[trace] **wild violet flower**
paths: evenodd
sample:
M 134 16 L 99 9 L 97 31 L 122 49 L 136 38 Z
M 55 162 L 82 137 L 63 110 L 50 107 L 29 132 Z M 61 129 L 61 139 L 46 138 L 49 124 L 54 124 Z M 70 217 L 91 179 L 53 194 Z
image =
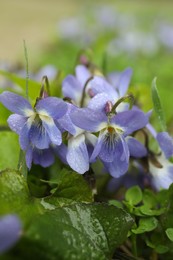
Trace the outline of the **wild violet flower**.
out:
M 4 253 L 6 251 L 12 247 L 19 239 L 21 234 L 22 229 L 22 225 L 20 219 L 15 215 L 6 215 L 0 218 L 0 254 Z
M 163 154 L 156 156 L 154 161 L 149 159 L 148 161 L 149 163 L 149 171 L 152 177 L 152 183 L 156 190 L 166 189 L 170 188 L 169 187 L 173 182 L 173 164 L 167 160 Z M 156 162 L 158 163 L 155 163 Z
M 0 95 L 0 102 L 11 111 L 15 113 L 8 118 L 8 123 L 11 129 L 16 132 L 19 136 L 20 145 L 22 150 L 27 151 L 28 149 L 33 151 L 35 148 L 39 150 L 49 149 L 51 144 L 56 145 L 60 145 L 62 142 L 62 135 L 56 123 L 67 111 L 67 104 L 59 98 L 52 97 L 48 97 L 38 100 L 34 108 L 33 109 L 31 105 L 28 100 L 16 94 L 6 91 Z M 30 160 L 26 155 L 26 161 L 28 168 L 30 165 Z
M 72 75 L 68 75 L 64 80 L 62 84 L 62 88 L 63 96 L 72 100 L 76 105 L 80 106 L 82 100 L 83 90 L 84 92 L 84 87 L 87 81 L 91 76 L 91 74 L 87 68 L 83 65 L 78 65 L 77 67 L 76 65 L 75 72 L 76 76 Z
M 103 163 L 105 167 L 113 177 L 119 177 L 127 171 L 129 163 L 129 158 L 130 154 L 128 144 L 126 140 L 126 137 L 135 131 L 138 130 L 146 125 L 148 120 L 147 116 L 140 110 L 131 110 L 118 113 L 110 117 L 107 116 L 106 113 L 99 113 L 88 108 L 84 108 L 82 109 L 77 109 L 71 116 L 72 122 L 79 127 L 87 131 L 94 132 L 99 132 L 99 136 L 90 159 L 90 161 L 94 161 L 98 157 Z M 131 149 L 137 149 L 135 145 L 131 145 Z M 133 139 L 131 141 L 133 144 Z
M 131 78 L 132 72 L 131 68 L 127 68 L 127 69 L 122 72 L 123 73 L 118 73 L 110 74 L 108 78 L 108 80 L 102 76 L 94 76 L 94 77 L 88 84 L 87 88 L 88 92 L 92 94 L 92 99 L 88 102 L 88 107 L 94 110 L 101 111 L 103 110 L 107 102 L 111 102 L 113 106 L 120 98 L 122 98 L 127 92 L 127 88 L 128 90 L 130 80 Z M 122 102 L 121 103 L 117 108 L 119 112 L 120 111 L 127 110 L 129 106 L 129 104 Z
M 71 136 L 68 141 L 68 145 L 67 150 L 66 159 L 70 167 L 77 172 L 81 174 L 82 174 L 89 170 L 89 162 L 90 164 L 89 158 L 91 154 L 91 150 L 92 152 L 94 150 L 94 146 L 97 140 L 97 137 L 90 133 L 85 131 L 83 131 L 80 129 L 78 129 L 76 134 L 75 136 Z

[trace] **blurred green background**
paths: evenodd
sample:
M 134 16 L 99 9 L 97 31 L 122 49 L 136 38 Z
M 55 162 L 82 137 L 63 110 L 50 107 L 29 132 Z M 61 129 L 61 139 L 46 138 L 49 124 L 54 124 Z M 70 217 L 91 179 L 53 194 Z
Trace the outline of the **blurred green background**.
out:
M 0 20 L 0 33 L 1 37 L 0 46 L 0 62 L 1 68 L 6 63 L 16 65 L 25 66 L 25 62 L 23 40 L 25 40 L 27 47 L 30 72 L 39 70 L 43 66 L 49 64 L 54 65 L 58 70 L 62 70 L 64 76 L 68 73 L 73 73 L 77 56 L 82 49 L 90 49 L 91 58 L 96 65 L 101 68 L 106 66 L 106 71 L 109 72 L 119 70 L 123 70 L 127 67 L 133 67 L 133 74 L 131 86 L 136 95 L 140 95 L 140 101 L 144 106 L 144 110 L 148 110 L 152 107 L 150 93 L 150 88 L 153 78 L 157 76 L 157 82 L 167 121 L 169 125 L 169 130 L 172 131 L 173 118 L 172 113 L 173 83 L 173 18 L 172 14 L 173 6 L 173 1 L 126 0 L 120 1 L 102 1 L 66 0 L 62 1 L 58 0 L 12 0 L 0 0 L 0 7 L 1 11 Z

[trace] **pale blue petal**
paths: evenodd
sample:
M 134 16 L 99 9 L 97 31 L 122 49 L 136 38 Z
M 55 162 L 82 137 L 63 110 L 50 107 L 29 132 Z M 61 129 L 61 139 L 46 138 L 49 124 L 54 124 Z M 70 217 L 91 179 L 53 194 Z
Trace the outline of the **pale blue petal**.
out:
M 128 171 L 129 163 L 125 161 L 117 161 L 117 157 L 113 162 L 106 162 L 102 161 L 105 167 L 109 173 L 112 177 L 117 178 L 121 177 L 123 175 Z
M 105 130 L 104 132 L 100 132 L 99 136 L 96 143 L 94 147 L 94 149 L 92 153 L 90 158 L 90 162 L 91 162 L 95 161 L 96 157 L 98 157 L 99 154 L 101 150 L 103 143 L 105 135 Z
M 54 119 L 58 119 L 62 117 L 67 111 L 68 108 L 67 105 L 62 99 L 54 97 L 46 97 L 46 98 L 39 100 L 36 106 L 36 109 L 39 114 L 39 115 L 52 117 Z
M 97 142 L 97 138 L 98 139 L 95 135 L 88 132 L 85 132 L 85 136 L 87 148 L 89 156 L 90 159 L 91 157 L 92 153 L 93 155 L 94 148 Z M 92 162 L 95 160 L 91 161 L 91 159 L 90 162 Z
M 28 125 L 28 121 L 27 121 L 21 130 L 20 133 L 19 139 L 20 145 L 22 149 L 22 150 L 26 150 L 27 149 L 30 142 L 29 138 L 29 134 L 30 128 L 31 127 L 29 123 Z
M 23 97 L 16 94 L 8 91 L 4 91 L 1 95 L 0 93 L 0 101 L 6 108 L 15 113 L 20 115 L 27 116 L 27 112 L 30 111 L 32 114 L 33 110 L 30 103 L 29 103 L 27 99 L 23 98 Z
M 21 130 L 25 124 L 27 120 L 27 117 L 22 116 L 17 114 L 13 114 L 11 115 L 10 115 L 7 121 L 9 125 L 10 128 L 18 134 L 20 134 Z
M 51 166 L 54 162 L 54 155 L 51 149 L 43 149 L 45 150 L 34 149 L 33 152 L 33 163 L 36 164 L 41 165 L 43 167 L 47 167 Z
M 126 138 L 126 142 L 127 142 L 130 153 L 130 156 L 137 158 L 139 158 L 143 157 L 147 155 L 147 150 L 144 145 L 134 138 L 129 136 L 129 137 Z
M 6 215 L 0 218 L 0 254 L 6 251 L 16 244 L 20 237 L 22 229 L 22 224 L 19 218 L 15 215 Z
M 120 77 L 119 79 L 118 86 L 118 90 L 121 98 L 122 97 L 127 93 L 127 92 L 129 85 L 131 79 L 132 73 L 133 72 L 131 68 L 128 68 L 122 72 Z
M 60 146 L 55 146 L 53 147 L 54 151 L 56 154 L 60 159 L 63 163 L 68 164 L 67 159 L 66 161 L 67 151 L 67 146 L 62 143 Z
M 32 144 L 35 147 L 39 149 L 44 149 L 48 148 L 50 143 L 50 139 L 46 130 L 45 129 L 42 125 L 42 124 L 39 126 L 35 124 L 32 124 L 32 125 L 29 132 L 29 140 Z
M 135 131 L 140 129 L 144 127 L 148 122 L 148 118 L 142 111 L 136 110 L 131 110 L 127 111 L 121 112 L 117 114 L 111 119 L 111 123 L 113 123 L 123 128 L 125 132 L 124 133 L 125 137 L 126 136 L 134 132 Z
M 80 84 L 83 89 L 85 85 L 85 84 L 87 81 L 91 76 L 91 74 L 87 68 L 83 65 L 78 65 L 77 67 L 76 65 L 75 74 L 76 72 L 76 77 Z
M 29 170 L 31 169 L 33 158 L 33 149 L 31 145 L 29 145 L 26 151 L 25 157 L 26 161 L 26 164 Z
M 109 99 L 117 100 L 118 98 L 118 94 L 114 88 L 105 80 L 105 78 L 97 76 L 96 76 L 89 82 L 88 89 L 90 88 L 94 94 L 95 95 L 99 93 L 107 93 L 107 95 L 111 98 Z
M 68 75 L 64 80 L 62 83 L 62 88 L 63 96 L 69 98 L 73 100 L 77 103 L 79 103 L 82 97 L 82 93 L 83 89 L 79 82 L 78 81 L 73 75 Z
M 71 114 L 71 118 L 73 123 L 80 128 L 81 128 L 88 131 L 95 132 L 96 132 L 102 129 L 102 127 L 104 122 L 106 126 L 107 121 L 107 117 L 105 113 L 99 113 L 88 108 L 84 108 L 80 109 L 77 109 Z
M 60 131 L 57 127 L 53 121 L 54 120 L 48 121 L 42 120 L 43 127 L 44 127 L 47 132 L 48 135 L 52 143 L 52 144 L 56 145 L 60 145 L 62 142 L 62 135 Z
M 113 100 L 112 97 L 111 97 L 106 93 L 102 92 L 104 93 L 100 93 L 96 95 L 90 100 L 88 104 L 88 108 L 89 108 L 96 111 L 101 111 L 105 112 L 105 106 L 108 101 L 111 101 L 113 105 L 116 101 L 117 100 Z
M 87 171 L 89 170 L 89 158 L 87 148 L 85 142 L 85 138 L 83 134 L 76 136 L 69 139 L 68 144 L 67 158 L 66 158 L 68 163 L 73 170 L 81 174 L 83 174 Z
M 67 104 L 68 106 L 68 110 L 66 114 L 61 118 L 58 121 L 58 125 L 59 123 L 62 130 L 63 128 L 63 132 L 65 130 L 67 131 L 73 135 L 75 135 L 76 131 L 76 126 L 72 123 L 71 118 L 70 116 L 73 111 L 75 111 L 75 109 L 76 107 L 71 104 Z
M 166 132 L 161 132 L 157 134 L 156 138 L 162 151 L 164 152 L 166 158 L 170 158 L 173 154 L 173 138 Z
M 116 178 L 120 177 L 128 171 L 129 163 L 129 150 L 127 145 L 124 139 L 122 138 L 120 138 L 116 145 L 116 148 L 114 160 L 112 162 L 108 162 L 102 161 L 105 167 L 111 175 L 112 176 Z

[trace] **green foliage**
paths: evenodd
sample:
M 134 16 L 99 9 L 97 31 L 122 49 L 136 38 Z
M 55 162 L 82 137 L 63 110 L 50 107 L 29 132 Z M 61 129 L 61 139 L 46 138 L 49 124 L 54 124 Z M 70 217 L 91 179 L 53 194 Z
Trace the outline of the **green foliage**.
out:
M 138 187 L 140 186 L 133 186 L 132 188 L 128 189 L 125 195 L 125 199 L 129 202 L 130 205 L 136 205 L 141 202 L 142 198 L 142 192 L 140 188 Z
M 165 231 L 167 236 L 168 236 L 168 237 L 173 243 L 173 228 L 167 228 L 169 229 L 165 229 L 167 230 Z
M 11 81 L 12 81 L 12 83 L 17 85 L 19 88 L 20 89 L 13 88 L 13 92 L 14 92 L 18 93 L 23 94 L 24 97 L 26 97 L 26 78 L 23 78 L 16 75 L 12 73 L 5 71 L 0 70 L 0 75 L 4 76 L 7 79 Z M 34 81 L 30 79 L 29 78 L 28 83 L 29 91 L 28 89 L 30 99 L 35 101 L 36 97 L 40 96 L 39 95 L 40 87 L 40 83 Z M 0 89 L 0 92 L 4 91 L 4 89 Z M 9 87 L 8 91 L 10 89 Z
M 160 99 L 156 84 L 156 79 L 155 77 L 152 83 L 152 98 L 155 112 L 157 116 L 160 123 L 161 129 L 162 131 L 166 131 L 166 124 L 164 115 L 163 110 Z
M 136 234 L 139 234 L 151 231 L 156 228 L 158 224 L 158 220 L 154 217 L 149 217 L 147 218 L 142 218 L 139 220 L 139 224 L 137 228 L 136 229 L 132 229 L 132 232 Z
M 0 215 L 11 213 L 16 213 L 22 218 L 24 232 L 21 239 L 14 249 L 8 252 L 5 256 L 10 257 L 14 255 L 20 259 L 30 259 L 37 255 L 37 259 L 69 259 L 70 256 L 76 259 L 107 259 L 111 257 L 115 249 L 126 239 L 128 231 L 133 224 L 133 220 L 130 215 L 123 210 L 103 203 L 82 203 L 85 196 L 78 198 L 72 194 L 76 192 L 73 182 L 77 181 L 78 185 L 83 187 L 86 197 L 86 201 L 90 199 L 91 193 L 86 189 L 87 185 L 82 178 L 77 178 L 75 173 L 70 173 L 66 170 L 62 171 L 62 176 L 53 183 L 59 185 L 53 195 L 43 198 L 36 198 L 32 197 L 29 191 L 26 180 L 19 172 L 12 170 L 7 170 L 0 173 L 0 202 L 1 206 L 0 211 Z M 70 187 L 67 173 L 71 174 L 70 179 L 73 190 L 69 191 Z M 76 199 L 71 206 L 67 200 L 71 195 L 73 200 Z M 67 189 L 67 195 L 65 191 L 65 185 Z M 64 197 L 64 203 L 62 203 Z
M 92 202 L 93 200 L 92 190 L 91 189 L 88 184 L 85 180 L 82 175 L 80 175 L 75 172 L 71 170 L 64 169 L 58 173 L 56 178 L 49 182 L 55 185 L 53 186 L 57 185 L 56 186 L 52 191 L 53 196 L 57 197 L 61 197 L 70 199 L 75 201 Z
M 162 190 L 156 193 L 154 191 L 147 189 L 141 190 L 139 186 L 134 186 L 128 189 L 125 194 L 125 198 L 119 206 L 120 202 L 111 200 L 110 205 L 118 205 L 119 208 L 123 208 L 129 212 L 133 216 L 135 223 L 132 228 L 129 234 L 135 249 L 134 253 L 137 257 L 137 252 L 140 252 L 141 249 L 147 245 L 149 248 L 154 249 L 157 254 L 167 254 L 168 258 L 173 253 L 172 249 L 173 243 L 173 221 L 172 217 L 173 211 L 173 205 L 172 201 L 173 191 L 173 186 L 172 184 L 168 190 Z
M 20 148 L 19 149 L 18 137 L 14 132 L 6 131 L 0 131 L 0 170 L 3 170 L 7 168 L 12 168 L 17 169 L 18 162 L 19 158 L 19 154 Z

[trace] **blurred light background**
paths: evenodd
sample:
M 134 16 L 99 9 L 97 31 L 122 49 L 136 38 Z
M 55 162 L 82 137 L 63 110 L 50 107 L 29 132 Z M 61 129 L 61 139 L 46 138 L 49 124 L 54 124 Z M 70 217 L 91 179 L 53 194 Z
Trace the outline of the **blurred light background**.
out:
M 156 16 L 162 19 L 172 19 L 173 1 L 164 1 L 158 0 L 156 1 L 142 0 L 137 1 L 133 0 L 113 1 L 72 0 L 28 0 L 0 0 L 0 33 L 1 37 L 0 44 L 0 62 L 15 62 L 24 60 L 23 49 L 23 40 L 27 41 L 26 42 L 30 59 L 30 65 L 34 64 L 37 60 L 41 51 L 43 51 L 45 45 L 53 41 L 57 36 L 57 23 L 63 19 L 71 17 L 77 17 L 79 16 L 84 18 L 89 15 L 92 11 L 94 9 L 98 11 L 101 5 L 108 6 L 117 12 L 123 13 L 127 16 L 132 15 L 139 19 L 143 17 L 147 22 L 148 18 L 152 27 Z M 134 47 L 132 46 L 135 35 L 129 33 L 126 37 L 121 39 L 124 41 L 129 41 L 128 45 L 129 49 Z M 107 24 L 108 28 L 112 18 L 116 22 L 116 17 L 108 17 L 109 15 L 103 19 L 107 20 Z M 137 35 L 137 37 L 142 39 L 143 36 Z M 124 26 L 128 25 L 128 18 L 126 22 Z M 90 27 L 97 27 L 94 23 Z M 136 20 L 136 25 L 138 25 L 138 20 Z M 121 41 L 117 44 L 121 45 Z M 152 41 L 149 45 L 153 45 Z M 96 32 L 97 28 L 95 28 Z M 125 42 L 123 42 L 124 46 Z

